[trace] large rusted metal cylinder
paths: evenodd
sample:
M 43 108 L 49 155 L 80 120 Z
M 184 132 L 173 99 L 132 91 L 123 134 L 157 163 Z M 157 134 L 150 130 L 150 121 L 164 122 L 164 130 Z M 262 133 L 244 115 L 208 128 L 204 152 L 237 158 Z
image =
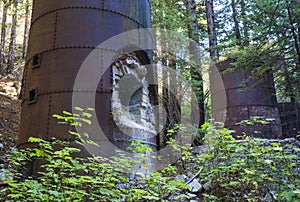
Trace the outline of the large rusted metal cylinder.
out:
M 34 0 L 29 45 L 24 74 L 24 83 L 22 93 L 22 99 L 21 126 L 18 145 L 28 147 L 27 141 L 29 137 L 34 136 L 48 139 L 55 137 L 62 139 L 67 139 L 66 133 L 69 128 L 58 124 L 56 119 L 52 118 L 52 114 L 61 114 L 63 110 L 68 111 L 72 111 L 72 95 L 76 93 L 85 97 L 89 96 L 91 89 L 77 89 L 74 92 L 74 83 L 78 72 L 81 66 L 90 53 L 100 44 L 110 38 L 127 31 L 131 30 L 151 27 L 150 12 L 150 4 L 149 0 Z M 113 141 L 113 136 L 115 128 L 114 120 L 112 120 L 111 111 L 112 85 L 113 81 L 111 69 L 104 70 L 99 67 L 99 72 L 105 71 L 96 90 L 95 103 L 95 115 L 109 141 Z M 144 52 L 137 55 L 142 64 L 151 62 L 150 54 Z M 101 139 L 97 139 L 96 134 L 89 134 L 97 141 L 101 141 Z M 102 52 L 111 51 L 103 49 Z M 89 107 L 85 105 L 77 107 Z M 113 63 L 113 61 L 108 61 L 108 63 Z
M 278 108 L 280 113 L 282 124 L 283 131 L 283 135 L 285 138 L 296 137 L 297 137 L 298 133 L 300 130 L 300 103 L 284 102 L 286 103 L 280 103 L 278 104 Z
M 260 79 L 251 79 L 251 73 L 248 71 L 244 71 L 241 69 L 236 69 L 233 71 L 224 71 L 230 68 L 234 68 L 232 64 L 233 60 L 227 60 L 216 64 L 217 72 L 213 72 L 220 75 L 218 79 L 216 76 L 214 80 L 211 81 L 213 87 L 212 92 L 213 106 L 212 106 L 214 118 L 218 121 L 222 121 L 225 122 L 225 126 L 236 131 L 235 135 L 241 135 L 244 133 L 251 136 L 263 138 L 278 138 L 282 137 L 281 121 L 277 107 L 277 103 L 273 77 L 271 72 L 267 73 Z M 253 123 L 255 124 L 246 124 L 246 126 L 237 124 L 244 120 L 250 120 L 252 117 L 261 117 L 270 120 L 269 124 Z M 218 82 L 223 85 L 213 84 Z

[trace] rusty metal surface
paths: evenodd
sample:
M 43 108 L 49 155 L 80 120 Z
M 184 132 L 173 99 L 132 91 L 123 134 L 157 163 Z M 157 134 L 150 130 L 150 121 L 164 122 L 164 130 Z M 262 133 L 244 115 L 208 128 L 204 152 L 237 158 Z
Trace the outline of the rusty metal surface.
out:
M 45 94 L 57 91 L 67 90 L 68 91 L 72 91 L 77 72 L 83 62 L 92 49 L 74 48 L 67 49 L 61 49 L 44 53 L 42 54 L 41 63 L 39 67 L 34 69 L 31 68 L 32 62 L 32 57 L 28 65 L 29 66 L 29 70 L 26 77 L 30 78 L 30 82 L 26 82 L 24 100 L 28 99 L 28 90 L 37 87 L 39 88 L 39 94 Z M 65 59 L 67 58 L 73 58 L 71 59 Z M 70 82 L 65 82 L 67 80 Z
M 216 116 L 225 116 L 225 126 L 236 131 L 235 135 L 240 135 L 244 132 L 248 135 L 264 138 L 283 138 L 282 133 L 281 122 L 278 109 L 277 108 L 277 101 L 275 95 L 275 88 L 272 73 L 270 72 L 266 74 L 260 79 L 249 79 L 250 74 L 249 72 L 245 72 L 239 69 L 234 71 L 226 72 L 227 68 L 233 68 L 232 64 L 233 60 L 227 60 L 216 64 L 224 85 L 224 89 L 226 96 L 227 107 L 224 109 L 214 105 L 213 112 Z M 240 121 L 247 120 L 254 116 L 257 116 L 275 119 L 268 125 L 256 124 L 245 127 L 237 125 Z M 222 89 L 217 89 L 219 92 L 212 92 L 212 94 L 216 94 L 221 93 Z M 245 84 L 248 88 L 243 88 L 241 84 Z M 212 100 L 212 102 L 217 103 L 217 101 Z
M 127 18 L 143 27 L 143 28 L 150 27 L 150 2 L 143 0 L 74 0 L 63 0 L 59 2 L 57 1 L 35 0 L 33 9 L 35 14 L 32 19 L 33 24 L 41 18 L 47 15 L 59 11 L 63 10 L 88 9 L 92 9 L 100 11 L 103 13 L 107 12 L 114 13 Z
M 63 110 L 72 111 L 72 93 L 78 93 L 84 98 L 89 97 L 90 89 L 78 89 L 74 92 L 73 86 L 78 70 L 89 53 L 100 44 L 106 40 L 114 36 L 127 31 L 140 28 L 147 28 L 151 27 L 150 14 L 150 2 L 146 0 L 38 0 L 34 0 L 28 51 L 26 61 L 24 76 L 24 87 L 22 90 L 22 100 L 21 126 L 18 144 L 21 145 L 26 144 L 28 137 L 35 136 L 46 138 L 55 137 L 66 139 L 71 138 L 65 135 L 68 128 L 64 126 L 58 126 L 56 120 L 51 117 L 56 113 L 61 114 Z M 111 72 L 107 69 L 98 85 L 96 98 L 96 111 L 94 115 L 99 122 L 106 135 L 111 139 L 112 132 L 114 127 L 111 118 Z M 90 134 L 92 139 L 102 144 L 103 148 L 105 148 L 104 140 L 99 139 L 96 134 Z M 114 61 L 105 61 L 105 58 L 99 58 L 109 64 Z M 94 72 L 96 74 L 103 71 L 99 65 L 99 72 Z M 114 50 L 98 50 L 101 51 L 110 51 L 114 54 Z M 138 37 L 139 42 L 145 39 Z M 90 103 L 84 103 L 86 107 Z M 151 61 L 151 57 L 146 60 Z M 147 53 L 149 58 L 151 54 Z
M 227 94 L 228 102 L 229 106 L 235 106 L 252 105 L 256 105 L 261 106 L 259 105 L 268 106 L 276 106 L 276 101 L 275 92 L 274 88 L 266 88 L 264 87 L 260 88 L 256 87 L 249 90 L 244 90 L 241 88 L 239 88 L 227 89 Z
M 286 137 L 296 137 L 298 132 L 299 130 L 300 132 L 300 103 L 279 103 L 278 106 L 282 122 L 283 130 L 283 136 Z
M 38 97 L 38 102 L 34 104 L 30 105 L 24 102 L 22 105 L 21 114 L 21 129 L 20 134 L 18 140 L 18 144 L 25 144 L 30 136 L 34 136 L 38 137 L 45 138 L 47 134 L 48 122 L 48 118 L 49 118 L 48 114 L 49 106 L 49 96 L 41 96 L 43 97 Z

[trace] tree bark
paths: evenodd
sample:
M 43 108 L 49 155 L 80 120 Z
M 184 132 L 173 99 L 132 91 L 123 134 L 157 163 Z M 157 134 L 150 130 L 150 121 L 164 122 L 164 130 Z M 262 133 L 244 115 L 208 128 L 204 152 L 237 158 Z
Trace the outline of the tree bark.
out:
M 243 0 L 240 2 L 241 10 L 241 15 L 243 19 L 242 21 L 243 27 L 244 41 L 243 39 L 244 43 L 242 43 L 246 46 L 249 46 L 249 38 L 248 27 L 246 19 L 247 15 L 246 17 L 246 5 L 244 0 Z
M 297 54 L 297 68 L 300 68 L 300 52 L 298 40 L 297 34 L 294 26 L 294 20 L 293 20 L 291 8 L 288 5 L 287 9 L 289 21 L 290 27 L 294 42 L 295 49 Z
M 29 4 L 29 0 L 26 0 L 25 5 L 26 3 L 25 8 L 25 13 L 24 30 L 23 41 L 22 54 L 22 58 L 25 59 L 26 55 L 27 48 L 28 46 L 28 41 L 29 29 L 29 25 L 30 21 L 29 23 L 30 14 L 29 9 L 30 5 Z
M 167 143 L 167 142 L 169 139 L 170 138 L 165 135 L 168 133 L 168 130 L 172 129 L 171 124 L 171 115 L 170 108 L 169 103 L 170 105 L 169 88 L 169 78 L 168 71 L 163 70 L 162 73 L 162 101 L 163 107 L 165 111 L 165 119 L 163 135 L 163 139 L 162 142 L 164 147 Z M 162 52 L 162 59 L 161 59 L 163 67 L 167 67 L 168 65 L 167 53 L 163 51 Z M 165 47 L 168 44 L 164 44 Z
M 198 32 L 199 28 L 198 28 L 196 2 L 195 0 L 186 0 L 186 7 L 188 12 L 188 16 L 189 16 L 192 22 L 188 25 L 188 32 L 189 38 L 193 39 L 194 41 L 189 43 L 189 50 L 191 57 L 192 64 L 190 64 L 190 68 L 192 83 L 193 90 L 196 95 L 197 99 L 197 103 L 193 103 L 193 98 L 192 101 L 192 111 L 191 117 L 194 122 L 194 126 L 200 128 L 205 122 L 205 118 L 204 95 L 204 91 L 202 74 L 200 56 L 201 56 L 198 43 L 199 43 L 199 37 Z M 196 114 L 197 110 L 195 110 L 195 106 L 196 104 L 199 109 L 199 114 Z
M 6 27 L 7 15 L 9 4 L 8 6 L 8 1 L 3 1 L 2 21 L 1 26 L 1 50 L 0 67 L 0 74 L 3 75 L 4 75 L 6 60 L 6 56 L 5 52 L 6 46 Z
M 236 44 L 239 45 L 240 43 L 241 35 L 240 33 L 239 22 L 237 18 L 237 15 L 236 4 L 235 0 L 232 0 L 231 4 L 232 10 L 232 16 L 234 23 L 235 37 L 237 41 Z
M 213 0 L 206 0 L 206 10 L 207 24 L 209 39 L 209 48 L 210 56 L 213 61 L 213 62 L 217 62 L 219 56 L 217 48 L 217 38 L 215 26 L 215 16 L 214 11 Z
M 12 72 L 14 69 L 15 57 L 16 39 L 16 29 L 17 23 L 18 5 L 18 0 L 14 0 L 13 5 L 12 25 L 11 29 L 11 33 L 9 49 L 8 61 L 7 68 L 5 73 L 7 74 Z

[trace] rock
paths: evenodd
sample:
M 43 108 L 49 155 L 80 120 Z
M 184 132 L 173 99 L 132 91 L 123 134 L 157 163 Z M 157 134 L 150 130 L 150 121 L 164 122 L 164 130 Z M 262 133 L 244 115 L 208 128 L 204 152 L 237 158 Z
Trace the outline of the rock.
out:
M 209 191 L 211 188 L 211 181 L 208 182 L 203 185 L 204 190 Z
M 261 200 L 265 202 L 273 202 L 274 201 L 273 198 L 270 193 L 266 193 L 265 197 L 262 199 Z
M 186 174 L 189 179 L 192 178 L 193 178 L 194 174 L 192 172 L 188 171 Z
M 193 148 L 192 153 L 196 155 L 201 154 L 206 154 L 210 153 L 210 147 L 207 145 L 201 145 L 203 146 L 198 146 Z
M 187 185 L 190 187 L 191 193 L 197 193 L 201 192 L 203 187 L 202 186 L 197 179 L 195 179 L 190 183 Z
M 136 69 L 137 74 L 139 78 L 141 78 L 145 77 L 147 73 L 147 69 L 145 67 L 141 66 L 141 67 Z
M 176 180 L 183 180 L 183 182 L 187 182 L 188 178 L 186 175 L 178 175 L 180 176 L 176 176 L 175 179 Z
M 186 194 L 188 195 L 190 199 L 193 199 L 197 197 L 197 195 L 190 193 Z

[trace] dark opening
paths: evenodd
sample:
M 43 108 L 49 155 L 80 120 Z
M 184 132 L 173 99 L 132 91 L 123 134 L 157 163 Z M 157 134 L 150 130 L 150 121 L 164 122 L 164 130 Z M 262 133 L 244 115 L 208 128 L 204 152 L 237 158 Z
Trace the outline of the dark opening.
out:
M 30 90 L 29 93 L 28 104 L 32 104 L 37 102 L 37 89 L 32 89 L 34 90 Z
M 135 105 L 136 104 L 140 102 L 142 97 L 142 90 L 143 84 L 138 81 L 134 75 L 130 74 L 126 74 L 118 83 L 119 87 L 117 90 L 119 93 L 119 97 L 122 104 L 122 105 L 127 106 Z
M 33 56 L 32 61 L 32 68 L 38 68 L 40 66 L 41 60 L 41 54 L 37 54 Z
M 141 88 L 139 88 L 132 96 L 130 99 L 129 105 L 131 106 L 136 105 L 142 102 L 142 97 L 143 89 Z

